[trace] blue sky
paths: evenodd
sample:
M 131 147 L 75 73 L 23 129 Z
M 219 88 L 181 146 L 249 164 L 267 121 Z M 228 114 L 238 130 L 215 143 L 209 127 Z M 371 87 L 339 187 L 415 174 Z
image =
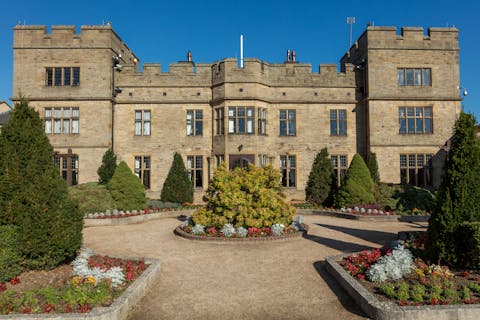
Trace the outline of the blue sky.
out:
M 369 21 L 378 26 L 382 25 L 399 27 L 404 26 L 441 27 L 453 25 L 460 29 L 460 63 L 461 85 L 470 92 L 463 102 L 466 111 L 475 113 L 480 121 L 480 85 L 476 78 L 480 70 L 477 54 L 480 50 L 479 24 L 480 2 L 463 0 L 453 1 L 440 0 L 434 1 L 388 1 L 348 1 L 272 1 L 252 0 L 238 1 L 185 0 L 169 1 L 95 1 L 89 0 L 76 2 L 24 0 L 9 2 L 8 8 L 3 4 L 3 14 L 0 20 L 0 100 L 8 100 L 12 97 L 13 33 L 12 29 L 18 22 L 39 25 L 97 25 L 109 21 L 120 36 L 143 62 L 161 62 L 163 70 L 168 69 L 168 64 L 185 59 L 186 51 L 192 50 L 194 62 L 212 62 L 223 58 L 239 56 L 239 35 L 244 34 L 245 57 L 254 57 L 271 62 L 284 62 L 286 49 L 294 49 L 300 62 L 310 63 L 316 72 L 320 63 L 337 63 L 349 46 L 349 27 L 346 23 L 346 16 L 356 16 L 356 22 L 353 27 L 353 39 L 357 38 L 364 30 Z

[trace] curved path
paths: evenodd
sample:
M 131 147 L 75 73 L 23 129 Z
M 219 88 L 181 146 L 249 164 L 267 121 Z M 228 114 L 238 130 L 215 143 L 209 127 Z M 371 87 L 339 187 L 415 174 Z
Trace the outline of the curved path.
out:
M 117 255 L 157 257 L 162 259 L 162 272 L 159 280 L 131 313 L 129 319 L 298 319 L 364 319 L 365 315 L 360 310 L 324 269 L 323 261 L 326 256 L 378 247 L 396 238 L 397 231 L 418 230 L 426 225 L 397 222 L 368 222 L 320 216 L 305 216 L 305 221 L 311 227 L 306 237 L 295 240 L 269 243 L 216 243 L 193 241 L 175 236 L 172 231 L 180 222 L 173 218 L 150 221 L 142 224 L 108 227 L 84 228 L 84 245 L 101 253 Z

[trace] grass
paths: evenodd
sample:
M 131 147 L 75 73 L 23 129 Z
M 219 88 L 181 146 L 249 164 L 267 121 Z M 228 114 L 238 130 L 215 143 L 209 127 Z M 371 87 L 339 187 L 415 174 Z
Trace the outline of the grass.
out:
M 72 198 L 78 202 L 80 211 L 84 213 L 104 212 L 108 209 L 114 209 L 115 205 L 114 201 L 105 185 L 102 185 L 96 182 L 91 182 L 89 183 L 81 184 L 73 187 L 69 187 L 69 193 Z

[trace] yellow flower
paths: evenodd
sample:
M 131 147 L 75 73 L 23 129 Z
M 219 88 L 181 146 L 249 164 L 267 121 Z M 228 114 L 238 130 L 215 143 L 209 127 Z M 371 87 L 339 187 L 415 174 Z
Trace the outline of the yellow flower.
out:
M 425 277 L 425 273 L 424 272 L 422 269 L 416 269 L 415 271 L 417 275 L 421 277 Z
M 95 286 L 96 284 L 96 278 L 92 276 L 88 276 L 86 279 L 86 282 Z
M 83 282 L 83 278 L 81 277 L 77 276 L 73 278 L 71 282 L 72 282 L 72 285 L 77 286 Z

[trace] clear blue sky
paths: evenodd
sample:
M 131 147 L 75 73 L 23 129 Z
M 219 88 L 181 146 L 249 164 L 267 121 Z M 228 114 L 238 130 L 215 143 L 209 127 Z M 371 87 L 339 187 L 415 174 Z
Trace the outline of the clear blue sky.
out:
M 463 102 L 465 110 L 475 113 L 480 121 L 480 86 L 477 77 L 480 70 L 477 54 L 480 50 L 479 23 L 480 3 L 474 0 L 398 1 L 379 0 L 371 1 L 317 1 L 252 0 L 240 1 L 233 0 L 215 1 L 206 0 L 134 1 L 95 1 L 89 0 L 73 2 L 43 0 L 22 0 L 2 4 L 2 16 L 0 20 L 0 100 L 8 100 L 12 97 L 13 33 L 12 29 L 18 22 L 39 25 L 93 25 L 111 21 L 113 28 L 143 62 L 156 62 L 162 64 L 163 69 L 167 69 L 170 63 L 185 59 L 186 52 L 191 49 L 195 62 L 211 62 L 227 57 L 239 57 L 239 35 L 243 34 L 245 38 L 245 57 L 254 57 L 271 62 L 283 62 L 287 49 L 295 49 L 299 61 L 312 64 L 315 71 L 320 63 L 337 63 L 349 46 L 349 27 L 346 23 L 346 16 L 356 16 L 356 23 L 353 27 L 353 36 L 355 40 L 363 31 L 370 20 L 377 26 L 413 26 L 434 27 L 455 26 L 460 29 L 460 59 L 461 85 L 468 89 L 469 94 Z

